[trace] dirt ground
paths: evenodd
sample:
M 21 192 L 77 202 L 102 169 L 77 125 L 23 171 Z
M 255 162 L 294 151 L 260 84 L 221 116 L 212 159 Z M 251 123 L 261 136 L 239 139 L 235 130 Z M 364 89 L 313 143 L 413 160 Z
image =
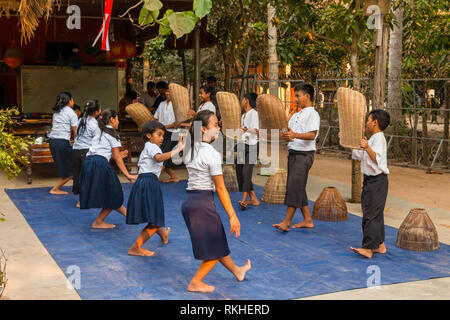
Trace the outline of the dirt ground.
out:
M 428 174 L 422 169 L 409 168 L 387 165 L 390 171 L 389 180 L 389 194 L 393 196 L 414 202 L 418 202 L 430 207 L 450 210 L 450 174 L 446 173 L 440 174 Z M 351 184 L 351 160 L 336 158 L 338 157 L 332 155 L 316 154 L 314 163 L 310 171 L 311 174 L 349 184 Z

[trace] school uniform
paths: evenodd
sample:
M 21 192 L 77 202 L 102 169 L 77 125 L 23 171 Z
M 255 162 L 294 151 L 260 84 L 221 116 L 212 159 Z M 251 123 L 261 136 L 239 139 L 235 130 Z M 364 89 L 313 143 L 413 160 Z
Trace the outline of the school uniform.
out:
M 216 106 L 210 101 L 207 102 L 200 105 L 197 112 L 199 112 L 205 110 L 209 110 L 216 114 Z
M 109 162 L 112 155 L 112 148 L 121 148 L 121 141 L 99 129 L 93 139 L 85 160 L 82 164 L 79 181 L 80 189 L 80 209 L 101 208 L 117 209 L 121 207 L 124 201 L 123 192 L 122 187 L 116 173 L 110 165 Z M 106 127 L 112 128 L 110 125 Z
M 147 223 L 159 227 L 165 227 L 164 207 L 163 196 L 158 179 L 162 169 L 163 163 L 154 160 L 154 156 L 163 152 L 157 145 L 146 141 L 144 149 L 140 155 L 138 164 L 139 170 L 138 178 L 133 184 L 127 204 L 127 209 L 126 224 L 132 224 Z
M 246 131 L 242 136 L 242 142 L 238 143 L 236 150 L 237 150 L 237 155 L 236 174 L 240 193 L 241 192 L 249 192 L 253 190 L 252 177 L 254 165 L 256 164 L 258 153 L 258 137 L 256 132 L 252 132 Z M 250 130 L 259 129 L 259 121 L 258 112 L 253 108 L 241 116 L 241 128 L 247 127 Z
M 194 257 L 200 260 L 212 260 L 222 258 L 230 254 L 225 232 L 220 217 L 217 212 L 214 201 L 214 197 L 215 185 L 212 179 L 212 176 L 222 175 L 222 155 L 214 149 L 213 145 L 203 142 L 199 142 L 195 144 L 194 158 L 191 162 L 190 150 L 186 156 L 187 161 L 186 166 L 189 176 L 187 190 L 185 198 L 182 204 L 182 214 L 190 234 Z
M 73 183 L 72 192 L 75 194 L 79 194 L 79 177 L 81 169 L 82 164 L 85 159 L 91 145 L 93 139 L 99 129 L 97 120 L 93 116 L 88 116 L 86 119 L 85 126 L 83 130 L 79 129 L 76 137 L 73 144 L 72 162 L 73 166 Z M 78 128 L 79 126 L 82 119 L 80 119 L 78 123 Z
M 161 102 L 158 108 L 155 113 L 154 117 L 162 124 L 165 126 L 176 122 L 172 101 L 165 101 Z M 164 140 L 161 148 L 163 153 L 170 152 L 178 142 L 178 136 L 180 129 L 170 128 L 172 129 L 166 129 L 164 136 Z M 164 161 L 165 168 L 170 168 L 175 167 L 171 159 Z
M 60 111 L 53 114 L 52 121 L 52 128 L 49 136 L 50 140 L 49 144 L 50 150 L 58 172 L 59 177 L 64 178 L 72 176 L 72 147 L 69 143 L 71 136 L 72 127 L 77 126 L 78 122 L 78 117 L 72 108 L 68 106 L 64 106 Z
M 377 163 L 373 162 L 367 152 L 363 150 L 352 150 L 352 159 L 361 160 L 361 170 L 364 175 L 361 203 L 363 214 L 362 226 L 363 234 L 362 248 L 369 249 L 377 249 L 381 243 L 385 242 L 384 215 L 384 209 L 388 192 L 388 178 L 389 170 L 387 167 L 387 146 L 385 137 L 383 132 L 377 132 L 368 140 L 368 144 L 376 154 Z
M 298 133 L 305 133 L 313 131 L 317 131 L 315 138 L 311 140 L 295 139 L 287 144 L 289 152 L 288 159 L 288 171 L 286 191 L 285 204 L 289 207 L 301 208 L 308 205 L 308 200 L 306 192 L 306 187 L 308 174 L 314 160 L 314 155 L 316 148 L 316 140 L 318 136 L 320 127 L 320 117 L 316 110 L 312 107 L 307 107 L 296 113 L 290 119 L 288 124 L 292 131 Z

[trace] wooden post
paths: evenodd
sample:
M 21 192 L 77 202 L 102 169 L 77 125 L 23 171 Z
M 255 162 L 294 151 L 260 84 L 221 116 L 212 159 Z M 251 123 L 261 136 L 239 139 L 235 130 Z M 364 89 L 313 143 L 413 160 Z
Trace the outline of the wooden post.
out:
M 198 24 L 197 24 L 194 31 L 194 94 L 195 110 L 199 105 L 200 103 L 198 93 L 199 95 L 200 81 L 200 29 Z
M 445 94 L 445 98 L 444 109 L 446 109 L 444 112 L 444 132 L 443 139 L 449 140 L 449 119 L 450 111 L 447 110 L 450 108 L 449 100 L 450 98 L 450 87 L 448 81 L 445 85 L 444 94 Z M 443 162 L 447 168 L 448 166 L 449 168 L 448 149 L 448 141 L 444 141 L 443 146 Z

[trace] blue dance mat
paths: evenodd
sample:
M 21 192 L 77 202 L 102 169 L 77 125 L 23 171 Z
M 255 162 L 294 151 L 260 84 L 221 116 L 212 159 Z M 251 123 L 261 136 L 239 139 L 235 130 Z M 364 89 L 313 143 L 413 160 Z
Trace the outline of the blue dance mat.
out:
M 232 257 L 237 265 L 242 265 L 251 258 L 252 268 L 243 282 L 239 282 L 219 263 L 203 281 L 216 287 L 215 292 L 208 294 L 187 292 L 187 285 L 201 262 L 193 258 L 189 235 L 180 210 L 186 187 L 186 180 L 176 184 L 162 184 L 166 211 L 166 225 L 172 229 L 168 245 L 163 245 L 157 235 L 150 239 L 144 247 L 157 253 L 151 257 L 136 257 L 127 255 L 127 251 L 145 225 L 126 225 L 124 217 L 114 211 L 105 221 L 116 224 L 116 228 L 111 230 L 94 230 L 89 228 L 100 210 L 80 210 L 74 207 L 77 199 L 74 195 L 56 196 L 48 194 L 49 188 L 11 189 L 6 191 L 55 261 L 68 276 L 74 271 L 69 266 L 79 266 L 81 273 L 81 288 L 77 290 L 82 299 L 288 299 L 299 298 L 365 287 L 375 284 L 378 276 L 382 285 L 450 276 L 450 246 L 441 243 L 439 250 L 432 252 L 416 252 L 399 249 L 395 245 L 397 229 L 386 226 L 386 244 L 389 252 L 385 255 L 378 254 L 369 260 L 350 251 L 349 246 L 360 246 L 362 238 L 361 218 L 351 214 L 346 222 L 329 222 L 315 221 L 315 229 L 292 229 L 286 234 L 273 228 L 272 224 L 283 221 L 286 206 L 261 203 L 261 207 L 250 207 L 245 211 L 236 210 L 241 223 L 241 236 L 237 239 L 228 233 L 229 225 L 227 216 L 216 195 L 216 204 L 227 234 Z M 234 206 L 240 198 L 240 193 L 230 193 Z M 123 184 L 126 200 L 131 188 L 131 184 Z M 301 213 L 297 212 L 293 223 L 300 222 Z M 261 199 L 262 187 L 256 187 L 257 194 Z

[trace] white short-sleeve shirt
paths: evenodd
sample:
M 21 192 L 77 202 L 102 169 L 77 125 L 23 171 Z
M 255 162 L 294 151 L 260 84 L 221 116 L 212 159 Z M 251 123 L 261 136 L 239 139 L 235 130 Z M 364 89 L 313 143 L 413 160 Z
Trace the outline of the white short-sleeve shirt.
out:
M 68 106 L 64 106 L 60 111 L 53 114 L 52 121 L 52 128 L 48 138 L 55 139 L 59 139 L 70 140 L 71 134 L 71 128 L 75 126 L 76 127 L 78 123 L 78 118 L 76 114 L 72 108 Z
M 155 119 L 157 119 L 160 123 L 164 125 L 164 126 L 172 124 L 176 122 L 175 113 L 174 115 L 173 105 L 171 101 L 167 102 L 167 100 L 165 100 L 160 103 L 154 115 Z M 173 132 L 177 132 L 180 130 L 178 129 L 170 128 L 172 129 L 167 129 L 168 131 Z
M 368 144 L 372 150 L 376 153 L 376 157 L 377 163 L 373 162 L 368 153 L 364 150 L 352 150 L 352 159 L 361 161 L 361 171 L 364 175 L 373 176 L 378 175 L 382 173 L 389 174 L 389 170 L 387 167 L 387 145 L 385 137 L 383 132 L 379 132 L 372 135 L 370 139 L 368 140 Z
M 109 161 L 112 155 L 112 148 L 120 148 L 122 144 L 119 140 L 107 133 L 103 132 L 99 129 L 94 137 L 90 148 L 87 156 L 95 155 L 99 155 L 105 157 Z M 108 128 L 112 128 L 111 126 L 107 126 Z
M 222 175 L 222 156 L 211 144 L 204 142 L 195 143 L 194 149 L 195 147 L 194 157 L 191 162 L 191 152 L 190 150 L 186 156 L 186 168 L 187 168 L 189 177 L 187 190 L 208 190 L 215 191 L 215 185 L 212 179 L 212 176 Z
M 155 103 L 157 96 L 150 96 L 148 92 L 149 91 L 144 91 L 141 96 L 141 102 L 148 108 L 154 107 L 153 106 L 154 102 Z
M 292 116 L 288 124 L 292 131 L 296 133 L 307 133 L 313 131 L 317 131 L 315 138 L 312 140 L 295 139 L 288 143 L 288 148 L 292 150 L 299 151 L 316 151 L 316 140 L 319 134 L 320 124 L 320 117 L 317 111 L 312 107 L 306 107 Z
M 154 156 L 158 154 L 162 154 L 162 151 L 159 146 L 150 142 L 146 142 L 144 149 L 141 153 L 139 159 L 138 165 L 139 169 L 139 174 L 148 173 L 152 173 L 159 177 L 163 166 L 163 162 L 158 162 L 154 160 Z
M 93 117 L 89 115 L 86 119 L 86 125 L 83 132 L 78 132 L 73 145 L 73 149 L 77 150 L 88 149 L 89 149 L 92 143 L 92 141 L 96 134 L 99 129 L 97 120 Z M 78 128 L 82 119 L 80 119 L 77 126 Z
M 254 109 L 252 107 L 252 109 L 242 115 L 241 120 L 241 127 L 245 127 L 249 129 L 250 130 L 259 129 L 259 121 L 258 112 Z M 257 144 L 258 140 L 258 136 L 256 132 L 251 132 L 247 131 L 242 135 L 242 139 L 245 143 L 249 145 L 253 145 Z
M 214 104 L 210 101 L 207 102 L 202 104 L 201 104 L 198 109 L 198 112 L 204 110 L 209 110 L 215 113 L 213 114 L 216 114 L 216 108 Z

